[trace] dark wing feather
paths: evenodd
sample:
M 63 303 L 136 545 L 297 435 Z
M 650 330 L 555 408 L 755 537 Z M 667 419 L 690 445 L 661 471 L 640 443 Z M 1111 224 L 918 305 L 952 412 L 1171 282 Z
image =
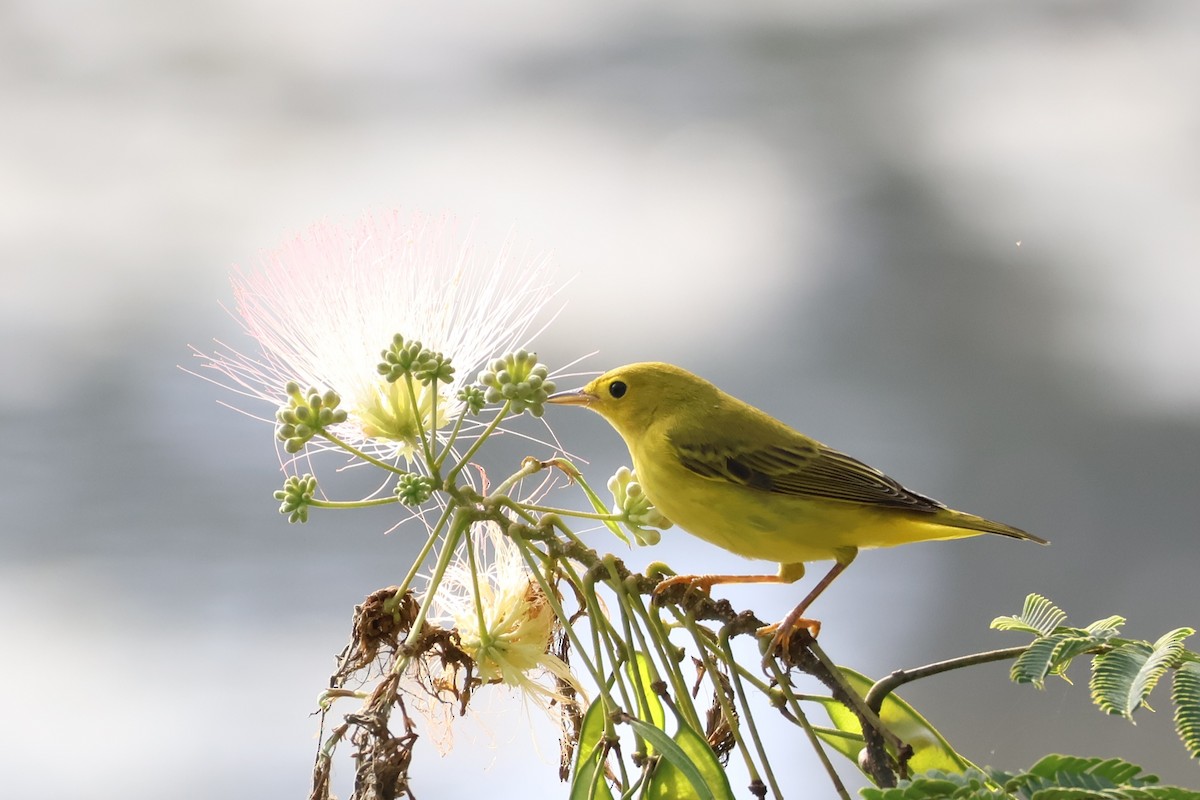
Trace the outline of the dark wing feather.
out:
M 756 448 L 726 444 L 697 443 L 677 440 L 673 435 L 671 442 L 683 466 L 697 474 L 711 479 L 728 481 L 766 492 L 819 499 L 829 499 L 917 511 L 933 512 L 943 507 L 940 503 L 909 490 L 881 472 L 849 456 L 815 442 L 806 441 Z

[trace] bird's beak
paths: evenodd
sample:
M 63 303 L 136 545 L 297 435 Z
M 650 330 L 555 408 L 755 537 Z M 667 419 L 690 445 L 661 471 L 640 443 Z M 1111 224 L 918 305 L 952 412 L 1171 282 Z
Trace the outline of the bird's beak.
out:
M 546 402 L 555 404 L 585 406 L 589 406 L 597 399 L 596 396 L 589 393 L 581 387 L 580 389 L 570 390 L 554 393 L 547 398 Z

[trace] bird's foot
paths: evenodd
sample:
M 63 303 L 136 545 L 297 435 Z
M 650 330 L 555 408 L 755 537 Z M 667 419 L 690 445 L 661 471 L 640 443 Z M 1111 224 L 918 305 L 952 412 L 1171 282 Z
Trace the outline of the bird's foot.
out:
M 782 579 L 777 575 L 745 575 L 707 574 L 705 575 L 679 575 L 667 578 L 659 582 L 653 591 L 653 596 L 657 596 L 674 587 L 682 585 L 689 587 L 689 591 L 696 590 L 708 595 L 712 586 L 720 584 L 775 583 L 790 582 L 791 579 Z
M 790 652 L 792 636 L 800 629 L 805 629 L 813 639 L 817 638 L 821 629 L 821 621 L 799 616 L 794 618 L 790 615 L 780 622 L 761 627 L 755 633 L 760 638 L 771 637 L 764 651 L 768 657 L 779 652 L 785 656 Z
M 713 585 L 724 582 L 720 579 L 726 576 L 710 575 L 677 575 L 665 579 L 659 582 L 652 592 L 652 597 L 658 597 L 667 591 L 677 586 L 686 586 L 685 595 L 695 591 L 708 595 Z

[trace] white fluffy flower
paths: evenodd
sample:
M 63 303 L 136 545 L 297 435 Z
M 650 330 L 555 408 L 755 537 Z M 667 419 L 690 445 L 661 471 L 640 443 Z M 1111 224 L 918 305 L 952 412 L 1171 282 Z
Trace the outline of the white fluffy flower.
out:
M 456 416 L 462 406 L 455 395 L 491 357 L 521 347 L 537 314 L 552 295 L 545 256 L 514 255 L 510 241 L 489 257 L 478 253 L 467 238 L 456 237 L 451 220 L 397 212 L 367 215 L 352 225 L 320 223 L 263 256 L 258 267 L 232 276 L 237 312 L 245 329 L 258 342 L 262 355 L 250 356 L 221 343 L 213 354 L 197 354 L 222 376 L 216 382 L 276 407 L 287 402 L 286 383 L 338 392 L 349 418 L 331 429 L 339 438 L 373 455 L 389 459 L 411 454 L 419 421 L 429 426 L 433 394 L 418 384 L 415 412 L 404 381 L 385 382 L 375 367 L 397 332 L 451 358 L 455 371 L 452 382 L 438 384 L 438 428 Z
M 530 698 L 547 709 L 550 702 L 565 700 L 559 691 L 540 682 L 547 674 L 563 681 L 581 692 L 578 682 L 566 663 L 549 651 L 556 628 L 556 618 L 544 592 L 529 571 L 515 543 L 508 539 L 494 522 L 475 524 L 473 531 L 475 542 L 467 545 L 474 548 L 475 570 L 473 574 L 470 560 L 464 556 L 451 564 L 436 589 L 435 607 L 442 623 L 457 630 L 460 648 L 475 661 L 475 675 L 485 683 L 500 682 L 521 689 Z

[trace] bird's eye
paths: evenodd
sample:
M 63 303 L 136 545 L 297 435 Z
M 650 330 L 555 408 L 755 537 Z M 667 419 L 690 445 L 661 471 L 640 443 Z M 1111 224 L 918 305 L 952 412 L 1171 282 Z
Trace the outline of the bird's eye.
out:
M 608 387 L 610 395 L 614 398 L 618 399 L 625 395 L 628 387 L 626 383 L 618 380 L 619 381 L 613 381 Z

